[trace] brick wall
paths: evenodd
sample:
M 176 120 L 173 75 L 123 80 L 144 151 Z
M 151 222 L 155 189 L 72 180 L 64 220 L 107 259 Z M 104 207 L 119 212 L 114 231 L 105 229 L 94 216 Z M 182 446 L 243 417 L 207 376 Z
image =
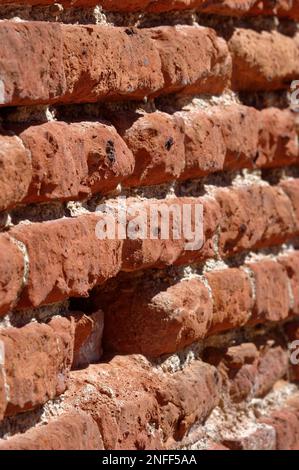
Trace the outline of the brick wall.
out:
M 299 174 L 298 115 L 290 100 L 291 83 L 299 78 L 299 0 L 61 0 L 59 4 L 49 0 L 0 0 L 0 91 L 0 449 L 173 449 L 290 450 L 299 448 L 299 366 L 290 362 L 291 343 L 299 338 Z M 170 236 L 100 239 L 95 233 L 104 213 L 97 211 L 99 203 L 114 208 L 121 197 L 131 209 L 138 203 L 146 215 L 154 205 L 203 207 L 203 243 L 194 250 L 186 249 L 186 236 L 174 237 L 175 217 L 170 218 Z

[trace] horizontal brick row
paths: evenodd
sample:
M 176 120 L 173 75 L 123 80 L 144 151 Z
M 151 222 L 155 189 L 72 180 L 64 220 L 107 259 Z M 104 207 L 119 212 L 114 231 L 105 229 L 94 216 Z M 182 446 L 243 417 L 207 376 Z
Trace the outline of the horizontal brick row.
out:
M 297 236 L 299 232 L 298 217 L 299 185 L 296 179 L 284 180 L 282 186 L 249 185 L 218 189 L 213 196 L 206 196 L 199 198 L 170 198 L 162 202 L 155 199 L 148 199 L 142 202 L 133 198 L 127 199 L 127 218 L 125 227 L 119 226 L 118 212 L 110 213 L 114 206 L 107 206 L 104 211 L 41 223 L 23 223 L 14 227 L 6 234 L 0 235 L 0 244 L 8 247 L 4 255 L 5 262 L 1 264 L 0 312 L 3 314 L 13 306 L 25 308 L 59 301 L 72 296 L 77 297 L 87 296 L 92 288 L 115 276 L 121 271 L 133 271 L 148 268 L 162 268 L 173 264 L 180 265 L 203 261 L 220 255 L 226 257 L 234 255 L 243 251 L 278 245 Z M 29 266 L 26 270 L 26 283 L 23 287 L 24 267 L 22 253 L 16 243 L 21 244 L 29 259 Z M 184 212 L 188 210 L 191 216 L 189 228 L 184 225 Z M 164 226 L 159 223 L 160 214 L 169 225 Z M 203 208 L 203 224 L 199 212 Z M 128 235 L 133 229 L 134 237 Z M 107 224 L 112 232 L 107 231 Z
M 151 97 L 172 93 L 196 94 L 200 93 L 219 94 L 231 85 L 234 90 L 272 90 L 289 88 L 290 82 L 298 77 L 299 53 L 298 36 L 290 37 L 275 31 L 269 32 L 265 31 L 259 32 L 248 29 L 236 28 L 227 43 L 211 28 L 186 26 L 167 26 L 145 29 L 125 28 L 97 25 L 67 25 L 43 22 L 22 22 L 2 21 L 0 25 L 0 39 L 7 44 L 0 57 L 1 80 L 0 85 L 0 106 L 9 106 L 52 103 L 64 104 L 125 99 L 141 100 Z
M 115 356 L 106 363 L 91 365 L 88 368 L 72 372 L 68 389 L 64 394 L 62 414 L 49 420 L 46 425 L 39 425 L 25 432 L 0 441 L 0 450 L 59 449 L 114 449 L 173 449 L 186 437 L 194 425 L 198 427 L 205 423 L 211 412 L 220 402 L 221 394 L 228 392 L 228 403 L 234 404 L 257 397 L 263 397 L 281 377 L 286 376 L 288 363 L 287 352 L 277 345 L 270 346 L 265 342 L 257 346 L 253 343 L 246 343 L 220 350 L 214 349 L 204 350 L 204 356 L 210 363 L 195 360 L 181 370 L 165 372 L 159 369 L 153 369 L 149 361 L 141 356 Z M 266 437 L 259 432 L 257 436 L 252 436 L 250 443 L 243 433 L 242 442 L 223 438 L 221 445 L 232 449 L 251 446 L 255 448 L 264 448 L 260 441 Z M 276 412 L 257 421 L 275 427 Z M 272 438 L 277 440 L 279 448 L 294 441 L 279 441 L 283 434 L 272 432 Z M 294 404 L 289 403 L 288 408 L 293 410 Z M 79 443 L 79 431 L 83 434 Z M 260 439 L 254 444 L 253 437 Z
M 297 286 L 299 271 L 299 253 L 295 252 L 281 257 L 277 261 L 265 259 L 257 262 L 248 263 L 243 267 L 218 270 L 207 273 L 203 279 L 197 277 L 180 281 L 172 285 L 167 281 L 140 279 L 128 289 L 126 284 L 118 286 L 117 296 L 110 292 L 106 294 L 101 292 L 93 297 L 92 302 L 95 307 L 101 306 L 105 313 L 105 322 L 104 343 L 107 351 L 122 353 L 138 353 L 153 357 L 176 352 L 193 343 L 214 334 L 248 325 L 255 325 L 260 323 L 277 322 L 284 320 L 290 315 L 299 313 L 298 302 L 294 302 L 294 296 L 298 297 Z
M 299 15 L 299 6 L 297 0 L 211 0 L 125 0 L 120 2 L 119 0 L 61 0 L 61 4 L 65 7 L 89 7 L 97 5 L 102 6 L 104 10 L 120 12 L 131 12 L 144 11 L 158 13 L 175 10 L 197 9 L 199 12 L 231 16 L 258 15 L 276 15 L 289 18 L 298 19 Z M 28 5 L 50 5 L 54 3 L 54 0 L 26 0 L 21 3 Z M 15 0 L 0 0 L 0 5 L 15 3 Z
M 22 131 L 17 129 L 19 137 L 0 136 L 0 161 L 2 165 L 1 180 L 0 210 L 8 209 L 19 203 L 32 203 L 56 200 L 69 200 L 84 199 L 95 193 L 104 194 L 114 190 L 120 183 L 125 187 L 152 185 L 177 180 L 206 176 L 214 172 L 235 170 L 243 168 L 273 168 L 299 163 L 299 149 L 294 115 L 290 111 L 273 108 L 258 111 L 250 107 L 235 104 L 228 106 L 215 106 L 208 111 L 198 110 L 171 115 L 160 112 L 141 114 L 129 111 L 111 115 L 110 119 L 116 127 L 104 122 L 90 122 L 70 123 L 55 121 L 29 127 Z
M 176 442 L 181 440 L 195 422 L 202 423 L 218 403 L 220 395 L 220 376 L 215 367 L 199 361 L 194 362 L 180 371 L 170 374 L 153 370 L 143 356 L 115 356 L 109 363 L 90 366 L 85 370 L 73 372 L 70 387 L 65 398 L 65 404 L 78 408 L 90 414 L 97 424 L 101 432 L 105 449 L 161 449 L 170 447 Z M 88 395 L 84 392 L 88 386 Z
M 262 397 L 266 395 L 277 381 L 287 376 L 289 365 L 288 351 L 276 343 L 272 347 L 268 340 L 263 339 L 256 343 L 241 343 L 240 345 L 223 348 L 212 347 L 206 348 L 203 354 L 204 360 L 216 366 L 222 378 L 223 383 L 223 387 L 226 387 L 230 400 L 234 403 L 239 403 L 251 400 L 258 397 Z
M 101 356 L 101 343 L 103 328 L 103 312 L 96 312 L 90 316 L 74 313 L 67 317 L 55 317 L 47 324 L 32 323 L 20 328 L 9 327 L 0 329 L 0 420 L 5 416 L 12 416 L 18 413 L 36 408 L 64 393 L 68 384 L 70 370 L 94 362 L 98 362 Z
M 17 434 L 10 438 L 4 440 L 0 440 L 0 450 L 75 450 L 103 450 L 103 444 L 99 430 L 93 419 L 86 413 L 76 410 L 77 411 L 70 410 L 51 420 L 46 424 L 41 425 L 31 428 L 23 434 Z
M 75 103 L 124 98 L 131 99 L 143 99 L 147 97 L 177 91 L 189 93 L 221 93 L 228 84 L 231 73 L 231 61 L 225 41 L 217 36 L 214 30 L 207 28 L 197 28 L 185 26 L 155 28 L 143 30 L 105 26 L 82 26 L 40 22 L 17 22 L 3 21 L 0 25 L 0 38 L 7 45 L 0 58 L 1 78 L 0 91 L 0 105 L 7 106 L 46 103 Z

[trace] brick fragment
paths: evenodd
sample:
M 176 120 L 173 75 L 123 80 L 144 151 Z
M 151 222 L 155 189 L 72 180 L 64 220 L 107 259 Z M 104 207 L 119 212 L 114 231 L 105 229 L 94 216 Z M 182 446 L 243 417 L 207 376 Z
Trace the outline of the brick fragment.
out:
M 151 37 L 159 53 L 161 61 L 164 80 L 163 93 L 183 92 L 188 94 L 203 93 L 220 94 L 229 84 L 231 72 L 231 59 L 225 41 L 217 36 L 214 30 L 202 27 L 198 28 L 190 26 L 179 26 L 172 27 L 165 26 L 145 30 L 145 34 Z
M 31 165 L 30 156 L 17 137 L 0 135 L 0 140 L 0 211 L 11 208 L 23 199 L 27 192 L 31 178 Z
M 233 67 L 232 78 L 232 89 L 239 91 L 251 91 L 274 90 L 289 88 L 291 81 L 299 78 L 299 49 L 295 38 L 288 37 L 276 31 L 265 31 L 259 32 L 248 29 L 236 28 L 228 42 L 229 49 L 232 56 Z
M 68 378 L 73 356 L 73 335 L 71 323 L 67 319 L 58 317 L 51 320 L 49 324 L 32 323 L 20 328 L 8 328 L 0 330 L 0 341 L 2 345 L 3 357 L 3 369 L 7 388 L 9 392 L 6 397 L 6 406 L 2 407 L 3 412 L 0 418 L 4 415 L 10 416 L 39 406 L 60 395 L 66 390 Z
M 55 302 L 72 296 L 76 297 L 87 296 L 90 289 L 96 285 L 116 275 L 120 269 L 121 263 L 121 251 L 122 241 L 106 239 L 101 240 L 96 237 L 96 224 L 103 218 L 98 213 L 90 215 L 83 215 L 76 218 L 60 219 L 43 223 L 21 224 L 12 229 L 10 233 L 18 240 L 22 241 L 27 248 L 30 261 L 28 282 L 22 294 L 19 305 L 20 307 L 35 306 Z
M 66 87 L 63 58 L 62 26 L 57 23 L 0 21 L 0 43 L 5 44 L 5 48 L 1 48 L 0 63 L 1 76 L 0 81 L 0 105 L 24 105 L 34 103 L 49 103 L 64 94 Z
M 0 440 L 0 450 L 76 450 L 104 450 L 101 436 L 94 420 L 84 412 L 72 410 L 50 420 L 47 424 L 34 427 L 30 429 L 23 434 L 17 434 L 6 440 Z
M 105 325 L 104 342 L 106 350 L 123 354 L 138 353 L 154 357 L 178 351 L 190 344 L 205 337 L 209 328 L 212 318 L 212 303 L 207 288 L 197 279 L 189 279 L 170 286 L 165 283 L 154 283 L 141 282 L 128 291 L 125 285 L 119 287 L 117 296 L 108 295 L 104 297 L 102 293 L 92 301 L 97 305 L 98 301 L 105 312 Z
M 288 317 L 290 310 L 290 300 L 287 274 L 285 268 L 280 264 L 275 261 L 269 260 L 264 260 L 262 261 L 248 264 L 249 267 L 254 276 L 255 288 L 255 304 L 251 322 L 256 323 L 263 323 L 267 321 L 280 321 L 285 319 Z
M 15 305 L 23 283 L 24 267 L 24 259 L 21 251 L 6 234 L 0 234 L 0 250 L 1 254 L 0 271 L 0 316 L 4 314 Z
M 213 305 L 213 319 L 209 334 L 213 334 L 217 332 L 233 328 L 240 327 L 247 323 L 252 314 L 253 302 L 253 294 L 248 276 L 242 270 L 235 268 L 211 272 L 206 275 L 207 280 L 212 291 Z

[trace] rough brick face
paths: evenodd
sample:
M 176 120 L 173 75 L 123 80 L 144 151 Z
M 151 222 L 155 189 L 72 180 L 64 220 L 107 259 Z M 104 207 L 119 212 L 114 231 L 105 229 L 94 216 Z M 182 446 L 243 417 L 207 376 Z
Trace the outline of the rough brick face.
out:
M 0 166 L 1 170 L 0 177 L 0 212 L 15 205 L 22 200 L 27 193 L 29 184 L 31 180 L 32 175 L 30 155 L 22 145 L 22 144 L 16 137 L 6 136 L 0 136 Z
M 0 270 L 0 315 L 4 314 L 16 304 L 23 282 L 24 268 L 24 260 L 22 252 L 12 240 L 5 234 L 1 234 L 0 237 L 1 257 Z
M 63 63 L 63 44 L 61 34 L 61 27 L 59 24 L 36 22 L 16 22 L 2 21 L 0 27 L 0 42 L 7 45 L 1 51 L 0 59 L 1 77 L 1 88 L 0 105 L 13 105 L 17 104 L 22 105 L 29 104 L 33 102 L 46 103 L 65 93 L 66 85 Z

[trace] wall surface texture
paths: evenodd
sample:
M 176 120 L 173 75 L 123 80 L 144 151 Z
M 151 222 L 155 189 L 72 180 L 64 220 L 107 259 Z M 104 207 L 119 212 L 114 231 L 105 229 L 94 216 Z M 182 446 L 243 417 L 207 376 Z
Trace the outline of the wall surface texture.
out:
M 299 337 L 299 159 L 298 140 L 299 106 L 294 106 L 294 92 L 299 75 L 299 0 L 76 0 L 0 0 L 0 450 L 59 449 L 189 449 L 250 450 L 299 449 L 299 353 L 293 350 Z M 136 227 L 136 237 L 98 238 L 98 227 L 109 207 L 111 218 L 121 198 L 133 211 L 137 202 L 143 214 L 160 205 L 171 213 L 169 236 L 143 237 Z M 186 233 L 177 234 L 173 204 L 178 209 L 203 207 L 203 243 L 190 250 Z M 98 212 L 98 205 L 106 206 L 106 212 Z

